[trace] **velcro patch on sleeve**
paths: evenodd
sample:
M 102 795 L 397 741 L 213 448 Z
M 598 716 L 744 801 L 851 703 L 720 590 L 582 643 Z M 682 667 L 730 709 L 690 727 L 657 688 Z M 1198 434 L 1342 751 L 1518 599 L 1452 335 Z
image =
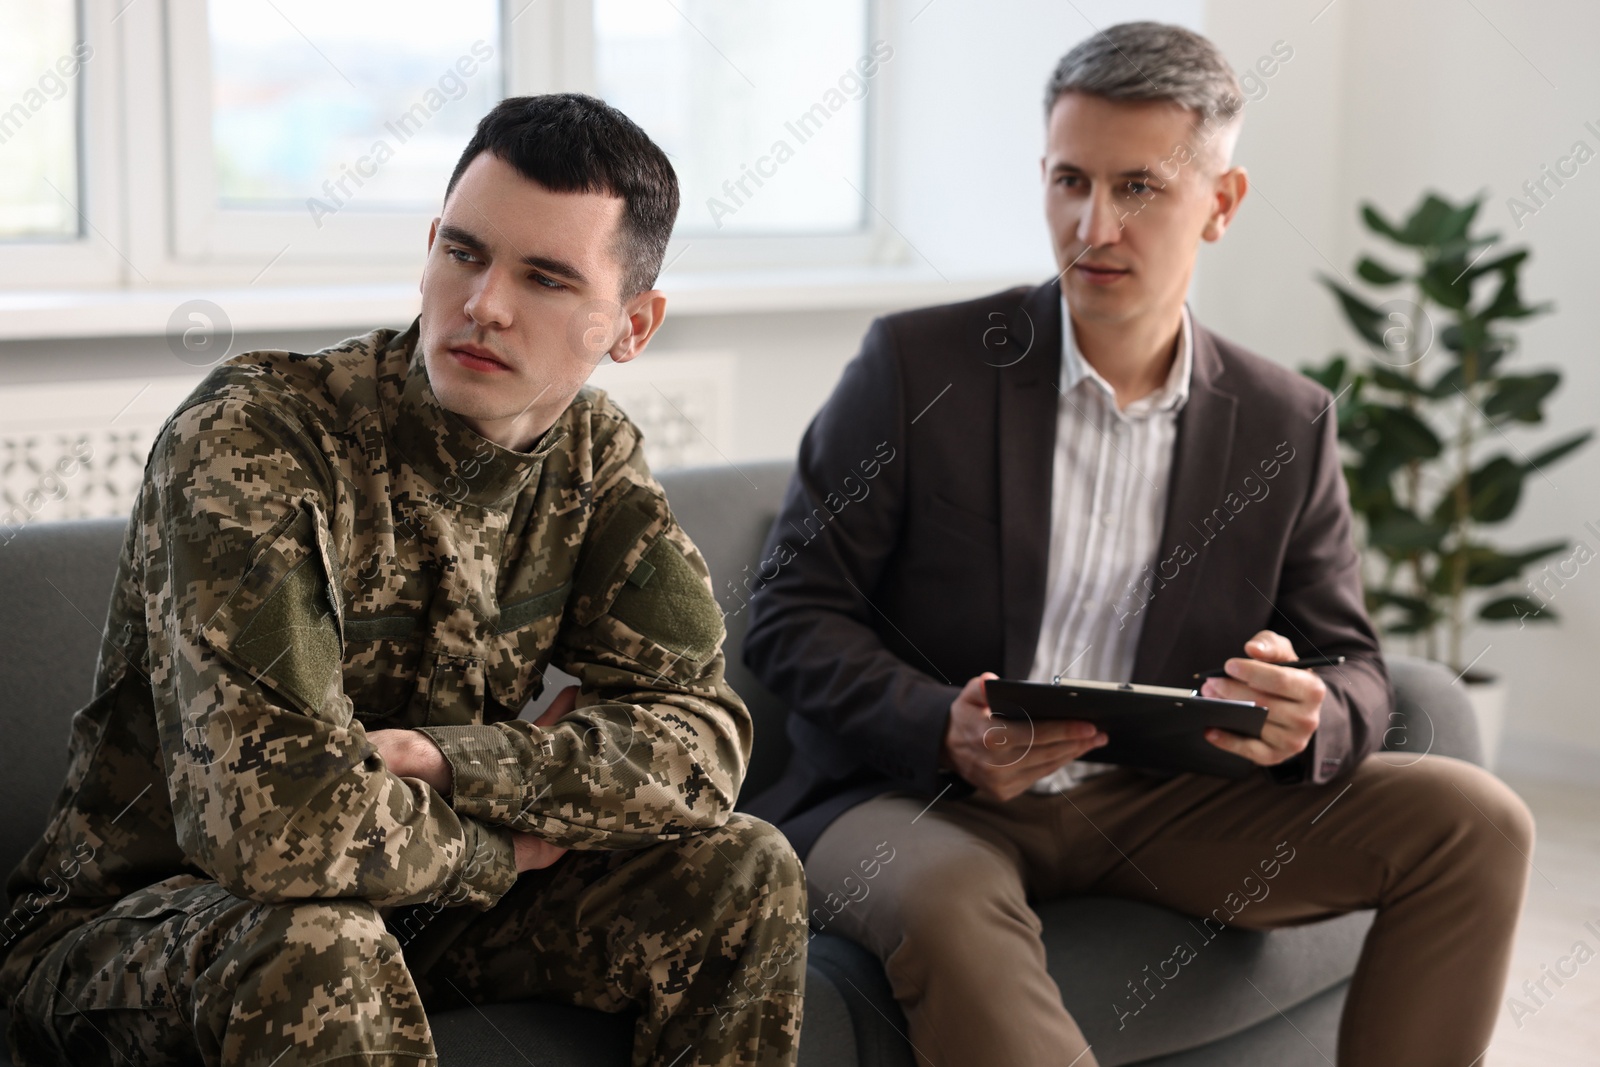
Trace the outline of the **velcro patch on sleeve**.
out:
M 646 575 L 637 581 L 632 575 L 615 596 L 610 614 L 614 618 L 692 664 L 700 665 L 718 649 L 724 634 L 722 616 L 703 578 L 673 541 L 664 536 L 656 539 L 633 572 L 636 577 L 642 569 Z
M 294 702 L 298 709 L 319 718 L 346 719 L 345 706 L 328 699 L 342 692 L 342 639 L 316 520 L 309 507 L 302 506 L 282 524 L 216 613 L 201 630 L 204 637 L 225 659 Z

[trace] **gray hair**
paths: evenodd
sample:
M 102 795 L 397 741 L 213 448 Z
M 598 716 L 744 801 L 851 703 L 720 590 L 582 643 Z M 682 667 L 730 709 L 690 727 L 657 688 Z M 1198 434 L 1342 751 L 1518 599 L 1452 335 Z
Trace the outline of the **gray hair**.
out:
M 1047 119 L 1057 100 L 1067 92 L 1081 92 L 1116 101 L 1170 100 L 1199 114 L 1198 128 L 1215 127 L 1219 132 L 1235 125 L 1243 114 L 1244 94 L 1231 66 L 1210 40 L 1184 27 L 1148 21 L 1116 24 L 1080 43 L 1061 58 L 1047 85 L 1044 102 Z

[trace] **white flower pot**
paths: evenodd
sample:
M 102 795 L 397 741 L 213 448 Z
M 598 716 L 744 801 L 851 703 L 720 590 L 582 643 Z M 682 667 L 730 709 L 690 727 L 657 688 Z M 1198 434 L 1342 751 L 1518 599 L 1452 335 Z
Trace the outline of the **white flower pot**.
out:
M 1498 676 L 1469 672 L 1461 679 L 1478 725 L 1485 767 L 1491 770 L 1495 768 L 1499 752 L 1509 691 L 1507 683 Z

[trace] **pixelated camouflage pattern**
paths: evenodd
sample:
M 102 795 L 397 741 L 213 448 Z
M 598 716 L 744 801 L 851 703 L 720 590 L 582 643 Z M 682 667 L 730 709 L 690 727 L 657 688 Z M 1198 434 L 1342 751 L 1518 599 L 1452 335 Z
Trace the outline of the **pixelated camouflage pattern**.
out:
M 517 883 L 511 829 L 526 829 L 574 850 L 632 849 L 688 840 L 727 823 L 750 754 L 751 717 L 723 678 L 722 628 L 704 561 L 677 524 L 642 455 L 640 433 L 601 391 L 586 387 L 530 452 L 509 451 L 482 438 L 440 405 L 428 382 L 414 321 L 408 331 L 378 330 L 313 354 L 248 352 L 217 366 L 165 423 L 152 449 L 121 555 L 92 700 L 73 718 L 68 774 L 41 839 L 6 883 L 13 907 L 0 928 L 0 997 L 9 1003 L 43 949 L 143 889 L 183 877 L 213 882 L 233 899 L 267 905 L 350 897 L 380 910 L 444 903 L 467 916 L 491 908 Z M 365 732 L 377 728 L 421 728 L 440 744 L 455 772 L 452 797 L 388 771 Z M 517 718 L 552 663 L 583 681 L 577 708 L 547 728 Z
M 267 903 L 238 898 L 213 881 L 182 873 L 135 892 L 49 948 L 13 1008 L 12 1038 L 19 1066 L 204 1063 L 243 1067 L 290 1067 L 310 1063 L 436 1064 L 427 1012 L 533 997 L 614 1012 L 637 1008 L 632 1061 L 637 1066 L 792 1065 L 801 1023 L 806 941 L 794 933 L 804 922 L 805 888 L 794 850 L 773 826 L 737 813 L 721 827 L 638 850 L 573 852 L 545 871 L 529 872 L 488 912 L 423 904 L 383 912 L 368 902 L 346 898 Z M 443 939 L 433 936 L 454 918 L 470 919 Z

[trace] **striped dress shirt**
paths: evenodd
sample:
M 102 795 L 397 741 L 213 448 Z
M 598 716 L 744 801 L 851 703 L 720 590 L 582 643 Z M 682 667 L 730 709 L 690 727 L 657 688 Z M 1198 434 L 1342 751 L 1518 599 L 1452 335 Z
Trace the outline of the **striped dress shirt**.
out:
M 1113 388 L 1083 357 L 1077 347 L 1069 313 L 1063 297 L 1063 364 L 1053 465 L 1050 531 L 1045 606 L 1029 680 L 1048 683 L 1055 676 L 1129 683 L 1148 595 L 1140 585 L 1158 558 L 1179 411 L 1188 397 L 1193 357 L 1193 329 L 1187 304 L 1182 310 L 1177 357 L 1162 388 L 1118 410 Z M 1090 775 L 1112 769 L 1111 765 L 1079 759 L 1036 781 L 1029 789 L 1036 793 L 1058 793 Z

